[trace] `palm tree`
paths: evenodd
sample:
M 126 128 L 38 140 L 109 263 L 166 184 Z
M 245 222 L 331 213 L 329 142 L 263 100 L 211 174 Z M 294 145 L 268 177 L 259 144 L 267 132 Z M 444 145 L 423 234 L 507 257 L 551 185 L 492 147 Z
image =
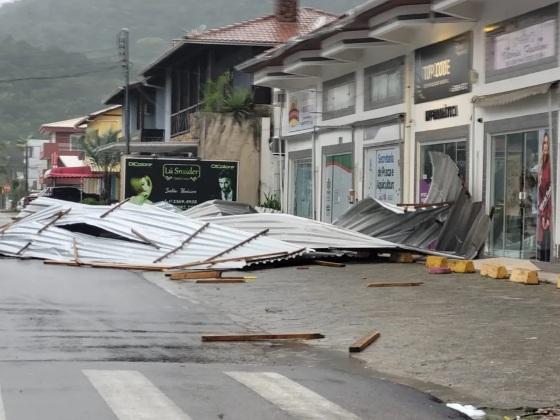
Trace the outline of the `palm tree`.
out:
M 120 162 L 120 152 L 113 150 L 105 150 L 103 147 L 117 142 L 119 137 L 120 131 L 116 131 L 110 130 L 104 134 L 100 135 L 97 130 L 87 132 L 82 141 L 82 146 L 86 156 L 93 165 L 99 170 L 103 172 L 103 177 L 102 190 L 100 195 L 101 201 L 107 201 L 110 197 L 110 172 L 118 166 Z

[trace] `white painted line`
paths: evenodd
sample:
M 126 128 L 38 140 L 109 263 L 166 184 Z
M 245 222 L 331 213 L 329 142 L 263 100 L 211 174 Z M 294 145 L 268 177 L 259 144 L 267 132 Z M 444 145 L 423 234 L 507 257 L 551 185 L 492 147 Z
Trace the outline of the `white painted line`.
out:
M 142 374 L 136 371 L 100 370 L 84 370 L 83 372 L 114 413 L 119 420 L 190 420 L 190 418 Z
M 326 399 L 320 395 L 280 374 L 271 372 L 224 372 L 229 376 L 247 387 L 282 410 L 299 419 L 314 420 L 359 420 L 359 417 Z
M 6 420 L 5 408 L 4 405 L 2 396 L 1 385 L 0 388 L 0 420 Z

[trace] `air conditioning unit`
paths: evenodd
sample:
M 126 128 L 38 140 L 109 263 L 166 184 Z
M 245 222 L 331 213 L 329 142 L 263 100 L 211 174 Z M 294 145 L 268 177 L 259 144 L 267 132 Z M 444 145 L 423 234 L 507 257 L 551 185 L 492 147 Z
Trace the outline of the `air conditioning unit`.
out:
M 285 141 L 277 137 L 274 137 L 270 139 L 269 144 L 270 149 L 273 155 L 280 156 L 284 156 L 285 154 Z

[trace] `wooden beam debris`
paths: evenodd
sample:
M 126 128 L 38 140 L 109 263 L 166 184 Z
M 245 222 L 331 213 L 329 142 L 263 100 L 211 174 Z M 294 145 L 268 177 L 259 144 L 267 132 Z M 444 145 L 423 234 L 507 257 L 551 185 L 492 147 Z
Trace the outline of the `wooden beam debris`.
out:
M 209 227 L 210 223 L 206 223 L 186 239 L 178 246 L 164 255 L 154 260 L 154 263 L 157 263 L 172 255 L 182 249 L 195 238 L 206 229 Z
M 67 210 L 59 212 L 55 215 L 55 218 L 46 225 L 41 228 L 37 233 L 39 235 L 47 229 L 52 226 L 63 217 L 68 214 L 71 210 L 71 208 L 68 208 Z
M 334 262 L 319 260 L 313 260 L 314 264 L 317 265 L 328 267 L 341 268 L 346 267 L 346 264 Z
M 218 278 L 214 279 L 199 279 L 194 281 L 195 284 L 244 284 L 248 282 L 248 281 L 243 278 Z
M 262 236 L 267 234 L 269 232 L 269 228 L 264 230 L 254 235 L 225 250 L 214 256 L 209 258 L 204 261 L 208 262 L 212 261 L 237 249 L 250 242 Z
M 101 215 L 100 218 L 104 218 L 131 200 L 131 198 L 126 198 L 128 199 L 123 200 Z
M 380 337 L 380 333 L 376 331 L 374 331 L 369 334 L 359 339 L 355 342 L 349 347 L 349 352 L 354 353 L 360 352 L 364 350 L 368 347 Z
M 371 288 L 378 288 L 397 287 L 415 287 L 423 285 L 423 282 L 399 282 L 391 283 L 387 282 L 389 283 L 371 283 L 366 287 Z
M 202 336 L 202 342 L 236 342 L 259 341 L 284 340 L 305 340 L 322 339 L 326 337 L 322 334 L 314 333 L 291 333 L 287 334 L 242 334 L 220 335 L 206 335 Z
M 141 240 L 157 249 L 162 249 L 154 241 L 148 238 L 144 235 L 139 232 L 133 228 L 131 230 L 132 233 L 141 239 Z

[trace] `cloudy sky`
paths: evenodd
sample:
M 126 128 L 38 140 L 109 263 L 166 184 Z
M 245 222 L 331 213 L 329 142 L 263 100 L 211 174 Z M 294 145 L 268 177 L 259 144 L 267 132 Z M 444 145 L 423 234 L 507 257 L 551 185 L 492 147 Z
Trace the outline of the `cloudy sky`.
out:
M 2 5 L 2 4 L 14 1 L 15 0 L 0 0 L 0 5 Z

